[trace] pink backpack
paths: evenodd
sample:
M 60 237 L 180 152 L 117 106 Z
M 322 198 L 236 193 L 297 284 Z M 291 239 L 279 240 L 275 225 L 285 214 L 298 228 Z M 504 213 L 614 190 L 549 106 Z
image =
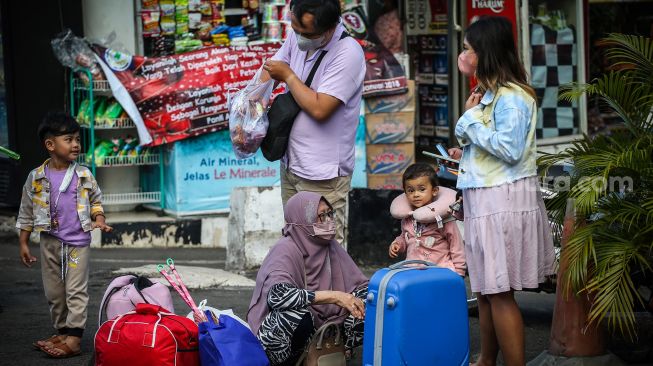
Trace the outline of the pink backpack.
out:
M 168 287 L 158 282 L 154 282 L 145 277 L 132 275 L 125 275 L 113 279 L 106 290 L 101 303 L 98 319 L 100 325 L 102 325 L 103 314 L 109 320 L 126 313 L 132 311 L 136 308 L 136 304 L 143 303 L 160 306 L 169 312 L 174 313 L 174 308 L 171 294 Z

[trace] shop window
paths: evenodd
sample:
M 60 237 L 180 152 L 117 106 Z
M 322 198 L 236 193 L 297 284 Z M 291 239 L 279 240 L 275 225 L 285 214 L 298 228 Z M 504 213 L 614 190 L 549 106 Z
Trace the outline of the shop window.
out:
M 538 139 L 547 139 L 578 135 L 583 132 L 581 126 L 581 108 L 579 101 L 570 102 L 558 99 L 560 86 L 573 82 L 583 81 L 580 55 L 584 51 L 582 39 L 579 35 L 579 26 L 576 22 L 579 5 L 576 1 L 532 1 L 529 8 L 529 30 L 531 62 L 531 84 L 535 89 L 538 100 L 538 116 L 536 133 Z

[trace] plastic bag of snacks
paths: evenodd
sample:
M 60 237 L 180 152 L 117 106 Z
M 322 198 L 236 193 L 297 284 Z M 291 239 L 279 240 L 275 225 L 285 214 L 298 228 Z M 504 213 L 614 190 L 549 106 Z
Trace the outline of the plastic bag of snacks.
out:
M 74 69 L 85 68 L 89 70 L 94 80 L 104 80 L 105 77 L 95 58 L 95 54 L 90 48 L 85 40 L 74 35 L 69 28 L 56 36 L 51 42 L 52 49 L 56 57 L 62 65 Z M 87 85 L 89 81 L 85 73 L 80 73 L 80 77 Z
M 262 68 L 260 68 L 253 78 L 249 82 L 246 87 L 229 96 L 228 104 L 229 114 L 229 123 L 230 135 L 234 151 L 239 158 L 246 158 L 252 156 L 258 149 L 267 132 L 269 122 L 267 118 L 266 108 L 273 90 L 275 81 L 271 79 L 265 82 L 260 82 L 260 78 L 262 73 Z

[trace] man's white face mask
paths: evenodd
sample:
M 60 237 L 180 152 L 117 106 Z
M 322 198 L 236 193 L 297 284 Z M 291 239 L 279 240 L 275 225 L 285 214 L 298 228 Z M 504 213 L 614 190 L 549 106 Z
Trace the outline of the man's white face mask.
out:
M 321 47 L 323 43 L 325 38 L 325 34 L 315 39 L 310 39 L 303 36 L 297 33 L 297 42 L 298 48 L 302 51 L 311 51 Z

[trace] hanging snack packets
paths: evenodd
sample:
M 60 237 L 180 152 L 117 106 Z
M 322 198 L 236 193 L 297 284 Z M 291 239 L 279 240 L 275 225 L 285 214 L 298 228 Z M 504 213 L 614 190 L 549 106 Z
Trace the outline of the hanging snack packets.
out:
M 175 16 L 176 8 L 174 0 L 160 0 L 159 4 L 161 15 L 160 27 L 162 35 L 174 35 L 176 28 Z
M 189 29 L 194 30 L 195 30 L 199 29 L 202 22 L 202 14 L 198 12 L 188 13 L 189 25 Z
M 141 9 L 144 10 L 158 10 L 159 6 L 159 1 L 157 0 L 141 0 Z
M 175 12 L 176 30 L 176 35 L 183 35 L 189 32 L 189 19 L 188 4 L 188 0 L 176 0 L 175 3 L 176 8 Z
M 153 47 L 153 57 L 157 57 L 166 56 L 174 54 L 174 37 L 168 36 L 163 36 L 161 37 L 155 37 Z
M 113 126 L 115 124 L 115 120 L 119 118 L 123 111 L 122 106 L 113 98 L 110 103 L 109 102 L 107 106 L 104 115 L 103 114 L 104 123 L 109 126 Z
M 224 0 L 210 0 L 212 23 L 213 26 L 217 26 L 225 22 L 225 19 L 223 14 L 224 6 Z
M 160 12 L 157 10 L 142 10 L 141 14 L 143 29 L 143 37 L 150 37 L 158 35 L 162 32 L 159 26 L 160 16 Z
M 96 124 L 102 124 L 100 116 L 103 116 L 106 110 L 107 104 L 107 98 L 99 98 L 98 97 L 99 101 L 95 110 L 95 114 Z
M 212 14 L 212 10 L 211 5 L 208 0 L 201 0 L 199 11 L 205 16 L 209 16 L 209 18 Z
M 160 21 L 161 34 L 166 36 L 173 35 L 175 34 L 176 28 L 176 23 L 173 17 L 165 17 Z
M 86 116 L 90 102 L 90 100 L 88 99 L 84 99 L 80 104 L 77 114 L 77 122 L 80 124 L 86 125 L 87 123 L 87 118 Z
M 159 4 L 162 18 L 163 17 L 174 17 L 176 8 L 175 4 L 173 0 L 160 0 Z
M 198 12 L 200 11 L 201 1 L 202 0 L 188 0 L 188 10 L 191 12 Z
M 211 36 L 210 32 L 212 28 L 212 26 L 209 19 L 204 17 L 203 17 L 199 25 L 198 29 L 196 33 L 197 38 L 198 38 L 205 41 L 209 41 L 211 40 Z
M 188 38 L 184 38 L 175 41 L 175 53 L 179 54 L 180 53 L 184 53 L 189 52 L 200 49 L 203 45 L 201 40 L 199 40 Z

